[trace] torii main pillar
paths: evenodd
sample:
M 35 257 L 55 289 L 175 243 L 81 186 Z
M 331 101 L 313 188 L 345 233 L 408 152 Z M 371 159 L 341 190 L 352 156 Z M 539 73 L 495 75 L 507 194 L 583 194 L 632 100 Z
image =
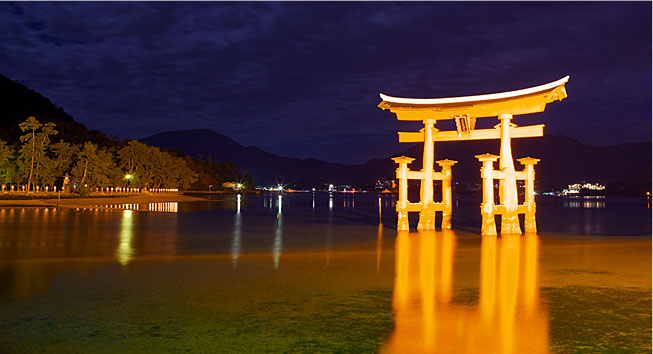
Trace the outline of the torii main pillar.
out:
M 501 224 L 501 234 L 521 234 L 517 210 L 518 200 L 516 179 L 510 140 L 510 121 L 512 118 L 512 114 L 499 114 L 500 124 L 500 132 L 501 136 L 500 153 L 500 169 L 505 176 L 499 181 L 500 196 L 500 200 L 505 207 L 505 211 L 502 215 Z
M 423 121 L 425 125 L 424 136 L 423 170 L 424 175 L 421 185 L 420 199 L 423 207 L 419 214 L 419 222 L 417 228 L 425 230 L 435 229 L 435 214 L 436 214 L 433 195 L 433 184 L 434 150 L 433 131 L 435 120 L 431 119 L 427 119 Z

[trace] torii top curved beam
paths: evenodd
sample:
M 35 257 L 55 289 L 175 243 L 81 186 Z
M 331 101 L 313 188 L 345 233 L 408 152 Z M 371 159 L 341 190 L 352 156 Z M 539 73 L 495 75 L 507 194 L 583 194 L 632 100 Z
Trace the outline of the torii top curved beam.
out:
M 399 120 L 452 119 L 456 116 L 468 114 L 472 117 L 493 117 L 502 114 L 510 114 L 514 115 L 534 113 L 543 111 L 547 103 L 566 98 L 567 94 L 564 85 L 569 79 L 569 75 L 559 80 L 546 84 L 530 88 L 500 93 L 460 97 L 423 99 L 413 98 L 403 98 L 388 96 L 381 93 L 380 96 L 383 101 L 378 106 L 383 109 L 390 109 L 391 112 L 396 113 Z

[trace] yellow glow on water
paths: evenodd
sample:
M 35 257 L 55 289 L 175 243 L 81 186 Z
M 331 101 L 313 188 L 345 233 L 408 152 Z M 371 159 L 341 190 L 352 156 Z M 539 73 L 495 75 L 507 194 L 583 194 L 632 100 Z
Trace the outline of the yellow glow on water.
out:
M 283 234 L 282 225 L 282 197 L 280 194 L 278 197 L 278 210 L 276 223 L 275 236 L 272 249 L 273 253 L 274 265 L 275 270 L 279 267 L 280 257 L 282 253 L 282 238 Z
M 119 237 L 119 243 L 118 247 L 116 251 L 116 256 L 119 262 L 124 266 L 128 264 L 133 254 L 133 249 L 131 244 L 133 236 L 133 210 L 124 210 L 122 215 L 121 226 Z
M 392 353 L 548 353 L 548 315 L 542 310 L 538 296 L 537 263 L 538 242 L 537 235 L 527 235 L 523 238 L 518 235 L 506 236 L 499 239 L 495 236 L 484 236 L 481 241 L 480 296 L 476 305 L 458 305 L 452 300 L 454 286 L 453 271 L 456 237 L 450 230 L 440 231 L 421 231 L 417 233 L 398 231 L 396 245 L 395 281 L 393 299 L 395 318 L 395 331 L 381 351 Z
M 523 262 L 524 266 L 523 278 L 524 304 L 526 309 L 531 310 L 534 308 L 537 297 L 538 286 L 537 285 L 537 263 L 539 240 L 536 234 L 527 234 L 523 236 L 524 254 L 524 258 Z
M 422 316 L 423 324 L 422 328 L 423 336 L 423 343 L 425 347 L 431 347 L 434 343 L 433 333 L 435 332 L 435 307 L 436 269 L 436 264 L 435 260 L 437 256 L 434 254 L 436 249 L 435 244 L 435 234 L 431 232 L 420 232 L 417 237 L 419 241 L 419 274 L 420 286 L 419 291 L 421 296 L 422 308 Z M 447 284 L 437 284 L 445 288 Z
M 383 243 L 383 224 L 379 223 L 377 234 L 377 248 L 376 269 L 377 275 L 380 271 L 381 265 L 381 259 Z
M 241 197 L 242 196 L 238 195 L 237 202 L 237 209 L 234 222 L 233 235 L 231 247 L 232 261 L 233 268 L 237 267 L 238 260 L 240 256 L 241 252 L 241 239 L 242 235 L 241 218 L 240 205 L 241 201 Z
M 501 255 L 499 267 L 499 275 L 500 275 L 498 287 L 499 311 L 500 325 L 499 330 L 501 337 L 500 351 L 507 354 L 515 352 L 514 343 L 514 321 L 518 288 L 519 262 L 519 248 L 521 235 L 504 235 L 501 241 Z
M 452 230 L 442 230 L 437 240 L 441 245 L 439 248 L 441 253 L 440 256 L 441 260 L 440 265 L 440 274 L 441 284 L 439 291 L 440 301 L 448 303 L 451 299 L 452 291 L 453 263 L 453 256 L 455 244 Z
M 494 314 L 496 285 L 496 252 L 497 236 L 495 235 L 482 236 L 481 253 L 481 266 L 480 275 L 481 279 L 480 284 L 480 297 L 479 302 L 481 311 L 482 319 L 486 321 L 490 320 Z
M 395 263 L 395 282 L 393 300 L 393 306 L 398 316 L 403 315 L 404 311 L 407 306 L 409 290 L 409 274 L 410 252 L 410 246 L 409 231 L 398 231 L 395 243 L 396 244 Z

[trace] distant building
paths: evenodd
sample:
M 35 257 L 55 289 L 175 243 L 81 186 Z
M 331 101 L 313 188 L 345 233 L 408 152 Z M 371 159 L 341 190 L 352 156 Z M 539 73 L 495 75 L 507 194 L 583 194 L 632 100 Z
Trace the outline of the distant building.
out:
M 576 184 L 571 184 L 565 189 L 560 193 L 565 196 L 572 195 L 600 195 L 604 194 L 605 190 L 605 186 L 598 183 L 574 183 Z

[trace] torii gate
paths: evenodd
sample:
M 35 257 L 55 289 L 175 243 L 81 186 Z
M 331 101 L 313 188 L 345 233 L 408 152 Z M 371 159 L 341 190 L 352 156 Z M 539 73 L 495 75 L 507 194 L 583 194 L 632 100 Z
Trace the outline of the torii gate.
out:
M 397 203 L 398 221 L 398 230 L 408 230 L 407 212 L 420 211 L 419 229 L 435 229 L 435 211 L 443 211 L 443 229 L 450 229 L 451 205 L 451 166 L 457 162 L 449 160 L 438 161 L 443 171 L 439 173 L 433 171 L 435 141 L 449 141 L 495 139 L 501 139 L 500 156 L 488 154 L 475 156 L 482 162 L 481 176 L 483 180 L 483 201 L 481 205 L 482 223 L 481 235 L 496 235 L 494 215 L 502 215 L 501 234 L 521 234 L 518 215 L 524 213 L 526 232 L 536 232 L 534 192 L 534 165 L 540 160 L 531 158 L 518 159 L 527 168 L 523 171 L 515 172 L 510 143 L 510 138 L 539 137 L 543 135 L 543 124 L 531 126 L 519 127 L 510 122 L 514 115 L 542 112 L 547 103 L 566 98 L 565 84 L 569 75 L 559 80 L 540 86 L 514 91 L 500 93 L 460 97 L 425 99 L 392 97 L 380 93 L 382 101 L 378 106 L 383 109 L 388 109 L 397 115 L 398 120 L 422 121 L 425 127 L 418 132 L 399 132 L 399 142 L 424 142 L 423 171 L 409 171 L 406 166 L 415 159 L 405 157 L 393 158 L 399 165 L 396 175 L 399 180 L 399 199 Z M 407 179 L 421 179 L 421 199 L 419 203 L 408 203 L 407 198 Z M 476 118 L 498 117 L 501 122 L 492 129 L 475 129 Z M 433 180 L 443 180 L 443 202 L 438 204 L 433 201 Z M 440 131 L 434 127 L 437 121 L 455 119 L 457 131 Z M 518 205 L 516 180 L 526 180 L 526 196 L 524 204 Z M 495 205 L 493 179 L 498 179 L 500 204 Z M 499 158 L 499 170 L 494 170 L 491 164 Z

